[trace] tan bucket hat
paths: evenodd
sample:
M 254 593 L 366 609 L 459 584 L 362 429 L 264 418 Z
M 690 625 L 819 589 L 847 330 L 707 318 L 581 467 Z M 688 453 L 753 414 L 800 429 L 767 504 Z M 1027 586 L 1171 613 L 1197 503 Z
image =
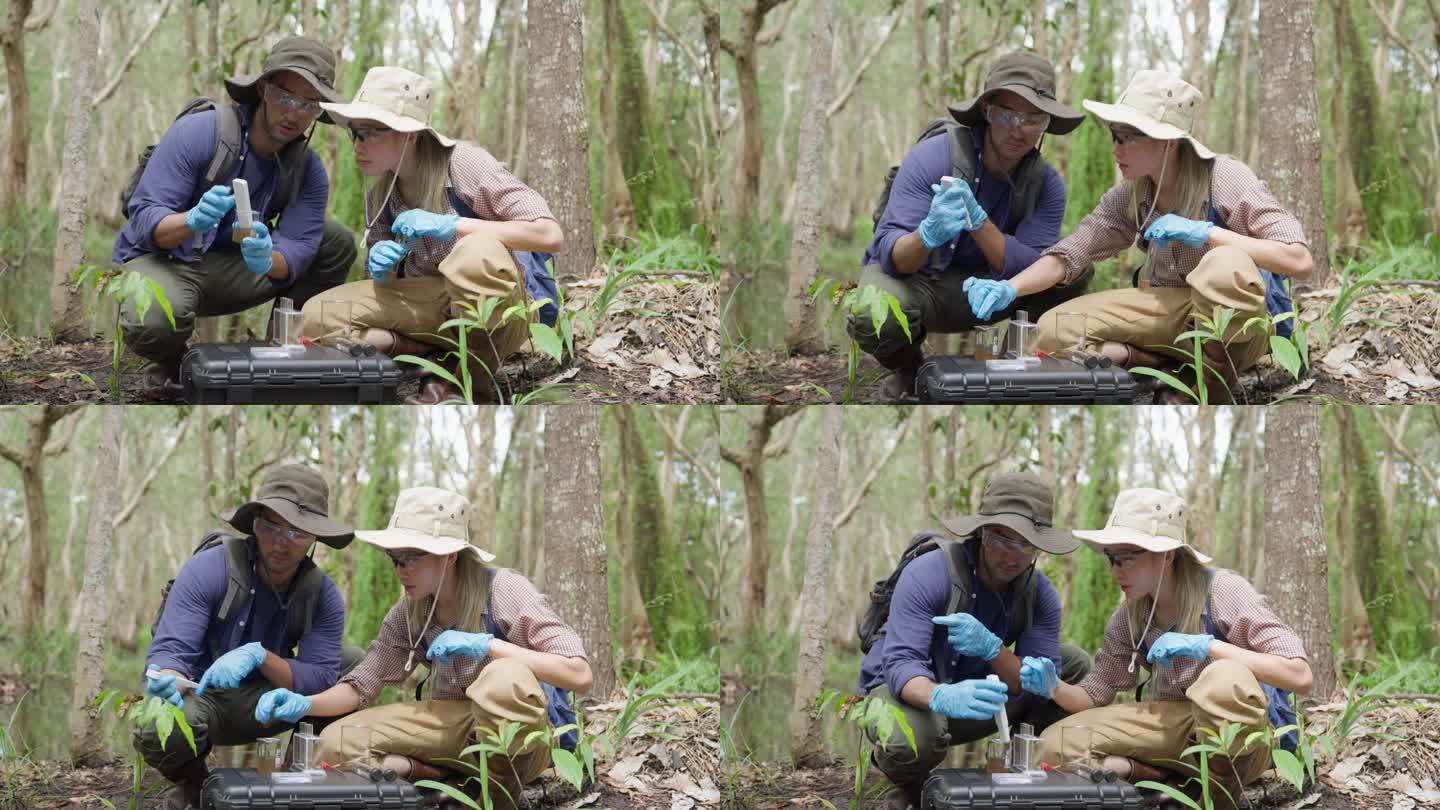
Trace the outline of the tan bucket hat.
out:
M 328 517 L 328 487 L 322 475 L 301 464 L 289 464 L 276 467 L 269 471 L 252 500 L 220 516 L 237 530 L 253 535 L 253 521 L 262 506 L 273 510 L 297 529 L 315 535 L 318 540 L 336 549 L 344 549 L 354 537 L 354 530 Z
M 399 493 L 388 528 L 383 530 L 355 531 L 357 539 L 386 550 L 413 549 L 436 555 L 467 552 L 473 553 L 480 561 L 487 563 L 495 560 L 496 556 L 469 543 L 467 515 L 470 505 L 464 497 L 452 491 L 433 487 L 417 487 L 403 490 Z
M 1134 545 L 1151 552 L 1164 552 L 1183 548 L 1203 565 L 1211 562 L 1212 558 L 1202 553 L 1186 542 L 1185 502 L 1183 498 L 1161 490 L 1148 488 L 1136 488 L 1122 491 L 1118 494 L 1105 528 L 1097 530 L 1077 530 L 1073 533 L 1092 548 L 1103 553 L 1106 547 L 1120 545 Z
M 1148 137 L 1159 140 L 1188 140 L 1200 158 L 1209 160 L 1217 155 L 1191 135 L 1195 116 L 1205 96 L 1198 89 L 1179 78 L 1162 71 L 1152 70 L 1139 70 L 1113 105 L 1086 99 L 1081 103 L 1084 108 L 1108 124 L 1120 124 L 1135 128 Z
M 1006 473 L 994 477 L 986 484 L 978 512 L 973 515 L 958 516 L 941 520 L 944 527 L 957 536 L 964 537 L 971 534 L 984 525 L 997 525 L 1012 529 L 1037 548 L 1052 554 L 1067 554 L 1079 547 L 1079 542 L 1070 531 L 1053 527 L 1053 488 L 1050 483 L 1032 473 Z
M 442 135 L 429 125 L 434 99 L 430 81 L 426 77 L 403 68 L 387 66 L 380 66 L 369 69 L 353 101 L 349 103 L 320 103 L 340 127 L 346 127 L 352 119 L 374 120 L 395 131 L 406 133 L 429 131 L 443 147 L 452 147 L 457 141 Z

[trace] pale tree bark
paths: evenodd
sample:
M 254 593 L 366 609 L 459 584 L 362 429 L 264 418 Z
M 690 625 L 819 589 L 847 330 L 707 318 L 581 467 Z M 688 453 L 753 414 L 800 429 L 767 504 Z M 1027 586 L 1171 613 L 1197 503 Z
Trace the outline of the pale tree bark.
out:
M 450 6 L 455 35 L 452 68 L 445 106 L 444 119 L 450 128 L 450 135 L 455 138 L 473 140 L 477 138 L 476 114 L 479 105 L 475 103 L 479 96 L 478 76 L 484 69 L 477 52 L 482 5 L 479 0 L 462 0 Z
M 86 568 L 79 599 L 79 609 L 82 615 L 78 634 L 70 715 L 70 761 L 76 767 L 94 767 L 108 762 L 100 719 L 94 702 L 100 690 L 104 669 L 107 621 L 110 613 L 110 566 L 115 527 L 112 517 L 118 505 L 119 483 L 122 477 L 120 457 L 123 434 L 123 405 L 104 407 L 102 436 L 91 458 L 96 472 L 90 492 L 93 498 L 89 518 L 89 536 L 85 552 Z
M 1358 575 L 1364 562 L 1356 557 L 1356 528 L 1354 518 L 1354 500 L 1357 496 L 1352 486 L 1350 471 L 1352 464 L 1368 464 L 1369 459 L 1351 459 L 1348 452 L 1354 437 L 1354 428 L 1348 410 L 1342 406 L 1330 411 L 1338 423 L 1341 436 L 1340 455 L 1347 460 L 1338 465 L 1339 484 L 1335 517 L 1335 541 L 1342 570 L 1341 577 L 1341 643 L 1339 652 L 1342 662 L 1368 660 L 1374 653 L 1374 637 Z M 1374 538 L 1368 538 L 1367 547 L 1374 549 Z
M 764 462 L 783 453 L 788 446 L 788 440 L 771 444 L 770 439 L 776 425 L 797 410 L 797 406 L 771 404 L 758 411 L 747 409 L 748 435 L 744 448 L 720 447 L 721 457 L 736 467 L 741 476 L 746 505 L 749 537 L 744 590 L 741 596 L 742 610 L 741 633 L 746 634 L 759 631 L 763 619 L 769 567 L 769 523 L 765 499 Z
M 19 468 L 26 513 L 27 553 L 22 600 L 22 631 L 26 636 L 41 629 L 49 564 L 49 519 L 45 499 L 44 461 L 48 457 L 58 454 L 69 441 L 68 437 L 57 444 L 47 446 L 56 425 L 63 418 L 79 409 L 78 405 L 44 405 L 27 410 L 25 419 L 26 437 L 24 445 L 16 447 L 0 444 L 0 456 L 8 460 Z
M 592 403 L 547 408 L 545 432 L 545 538 L 547 559 L 557 562 L 547 574 L 546 590 L 560 616 L 574 628 L 584 644 L 593 676 L 591 693 L 601 700 L 607 699 L 616 684 L 611 650 L 607 563 L 601 489 L 596 484 L 602 480 L 600 449 L 600 408 Z
M 477 411 L 472 424 L 465 428 L 465 438 L 472 471 L 468 484 L 467 497 L 471 504 L 469 523 L 470 538 L 484 549 L 493 550 L 495 546 L 496 517 L 499 510 L 498 491 L 491 467 L 494 455 L 495 426 L 496 410 L 492 408 L 482 408 Z
M 1303 643 L 1313 676 L 1313 696 L 1323 702 L 1334 691 L 1336 680 L 1330 618 L 1323 482 L 1317 452 L 1320 445 L 1319 406 L 1311 402 L 1271 408 L 1266 415 L 1265 442 L 1265 592 L 1278 616 L 1296 631 Z
M 1358 59 L 1359 47 L 1349 41 L 1348 33 L 1354 29 L 1343 22 L 1348 13 L 1342 5 L 1342 0 L 1333 0 L 1330 4 L 1334 47 L 1331 51 L 1337 55 L 1329 114 L 1335 141 L 1335 167 L 1334 178 L 1336 209 L 1334 218 L 1338 239 L 1337 252 L 1343 255 L 1354 255 L 1369 239 L 1368 224 L 1352 161 L 1349 119 L 1345 109 L 1345 84 L 1344 53 L 1353 49 Z
M 1293 285 L 1296 290 L 1326 286 L 1331 276 L 1328 247 L 1328 228 L 1321 182 L 1321 140 L 1316 83 L 1314 35 L 1314 3 L 1309 0 L 1261 0 L 1259 42 L 1286 43 L 1286 46 L 1261 48 L 1260 121 L 1260 130 L 1273 135 L 1264 139 L 1260 157 L 1260 178 L 1267 180 L 1279 202 L 1301 221 L 1315 264 L 1310 279 Z
M 621 607 L 623 620 L 622 653 L 626 659 L 641 660 L 654 644 L 653 630 L 645 606 L 645 601 L 640 584 L 639 545 L 636 528 L 635 490 L 636 484 L 631 471 L 647 460 L 636 457 L 636 443 L 629 440 L 634 428 L 631 422 L 633 415 L 627 407 L 619 406 L 609 411 L 616 421 L 619 465 L 617 470 L 619 487 L 615 509 L 616 538 L 624 565 L 621 575 Z
M 913 0 L 913 16 L 915 40 L 916 70 L 915 77 L 918 121 L 917 128 L 923 128 L 932 117 L 927 97 L 926 78 L 930 68 L 928 56 L 928 0 Z
M 1030 14 L 1031 18 L 1031 30 L 1034 42 L 1033 50 L 1042 56 L 1048 58 L 1049 54 L 1048 29 L 1046 25 L 1046 0 L 1031 0 Z
M 65 171 L 61 172 L 61 200 L 52 268 L 50 296 L 50 333 L 57 342 L 78 342 L 89 337 L 90 330 L 85 321 L 82 297 L 71 282 L 71 277 L 84 259 L 86 225 L 88 217 L 90 189 L 90 132 L 97 54 L 93 48 L 76 48 L 71 61 L 73 76 L 70 87 L 70 103 L 65 132 L 64 161 Z M 73 35 L 79 42 L 93 42 L 98 39 L 99 9 L 97 0 L 82 0 L 77 7 Z
M 1186 501 L 1189 506 L 1189 522 L 1192 536 L 1206 548 L 1215 548 L 1215 514 L 1218 504 L 1220 481 L 1215 480 L 1213 468 L 1216 432 L 1215 408 L 1201 406 L 1197 408 L 1194 431 L 1186 430 L 1186 438 L 1189 444 L 1190 468 L 1190 486 Z
M 823 720 L 814 706 L 823 681 L 826 646 L 826 629 L 830 615 L 830 569 L 834 532 L 832 521 L 839 500 L 840 478 L 838 471 L 843 469 L 842 445 L 843 411 L 840 405 L 822 406 L 823 416 L 822 432 L 813 457 L 817 470 L 836 470 L 837 474 L 815 475 L 809 528 L 807 536 L 805 574 L 800 597 L 803 606 L 796 669 L 796 684 L 791 710 L 791 757 L 797 767 L 813 767 L 825 764 Z
M 7 204 L 18 205 L 26 199 L 28 165 L 29 129 L 29 90 L 25 67 L 25 36 L 40 31 L 47 25 L 58 4 L 58 0 L 52 0 L 46 13 L 32 18 L 33 0 L 11 0 L 4 28 L 0 28 L 0 52 L 5 64 L 7 84 L 7 105 L 9 109 L 9 132 L 3 198 Z
M 785 342 L 790 354 L 814 355 L 826 351 L 826 343 L 808 292 L 819 272 L 820 215 L 826 206 L 825 177 L 822 162 L 824 156 L 827 124 L 826 114 L 831 92 L 831 59 L 834 41 L 836 0 L 816 0 L 810 42 L 807 90 L 801 119 L 796 180 L 796 214 L 789 255 L 788 285 L 785 306 L 787 328 Z
M 1239 53 L 1235 68 L 1236 104 L 1232 120 L 1230 151 L 1240 160 L 1249 163 L 1253 157 L 1247 150 L 1252 110 L 1249 77 L 1253 34 L 1252 15 L 1252 0 L 1238 0 L 1241 5 L 1238 13 L 1241 24 L 1239 35 Z
M 620 128 L 615 89 L 617 74 L 623 69 L 617 49 L 619 39 L 614 30 L 619 22 L 619 0 L 602 0 L 603 15 L 605 67 L 600 76 L 600 107 L 601 139 L 604 144 L 604 182 L 603 233 L 605 241 L 620 239 L 636 228 L 634 204 L 626 177 L 619 141 Z
M 527 143 L 527 160 L 534 170 L 532 186 L 543 195 L 565 231 L 567 249 L 554 260 L 558 276 L 580 278 L 593 276 L 597 270 L 592 222 L 588 147 L 588 109 L 585 99 L 582 30 L 583 4 L 578 0 L 530 0 L 528 7 L 528 97 L 546 102 L 527 105 L 528 131 L 536 136 Z

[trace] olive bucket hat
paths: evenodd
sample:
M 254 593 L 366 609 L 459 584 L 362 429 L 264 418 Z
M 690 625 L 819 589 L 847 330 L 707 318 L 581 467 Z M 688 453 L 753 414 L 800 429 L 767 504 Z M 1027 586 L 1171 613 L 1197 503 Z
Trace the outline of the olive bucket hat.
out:
M 304 79 L 320 93 L 323 101 L 336 102 L 343 100 L 334 88 L 336 67 L 336 59 L 330 48 L 315 39 L 298 36 L 280 40 L 273 46 L 264 63 L 260 73 L 247 76 L 236 76 L 225 79 L 226 90 L 233 100 L 244 105 L 257 105 L 260 100 L 258 82 L 280 72 L 292 72 Z M 317 120 L 328 124 L 334 122 L 323 111 Z
M 1076 549 L 1080 542 L 1069 530 L 1054 528 L 1053 523 L 1053 486 L 1033 473 L 1009 473 L 998 475 L 986 484 L 977 514 L 952 517 L 941 521 L 945 528 L 957 536 L 964 537 L 987 525 L 1003 526 L 1021 535 L 1028 542 L 1043 551 L 1053 554 L 1068 554 Z
M 337 549 L 344 549 L 354 539 L 354 530 L 328 517 L 328 486 L 322 476 L 304 465 L 288 464 L 274 468 L 269 472 L 251 500 L 221 517 L 233 527 L 248 534 L 253 534 L 253 521 L 262 506 L 274 511 L 295 528 L 314 535 L 320 542 Z
M 958 122 L 975 128 L 985 124 L 983 104 L 995 93 L 1002 90 L 1014 92 L 1051 117 L 1046 132 L 1057 135 L 1067 134 L 1083 123 L 1085 115 L 1057 100 L 1055 70 L 1051 63 L 1033 52 L 1014 51 L 998 58 L 991 67 L 982 92 L 971 100 L 949 108 L 952 115 Z

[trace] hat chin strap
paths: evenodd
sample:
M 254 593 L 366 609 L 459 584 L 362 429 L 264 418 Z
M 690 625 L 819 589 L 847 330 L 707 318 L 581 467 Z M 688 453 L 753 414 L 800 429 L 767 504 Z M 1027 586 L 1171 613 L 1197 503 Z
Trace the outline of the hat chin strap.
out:
M 411 637 L 408 619 L 409 611 L 404 611 L 407 635 L 409 643 L 409 653 L 404 670 L 407 674 L 413 669 L 415 652 L 417 643 L 423 641 L 423 635 L 427 632 L 437 606 L 439 593 L 443 588 L 445 577 L 445 570 L 450 566 L 442 566 L 442 570 L 436 593 L 432 598 L 432 605 L 418 638 Z
M 395 169 L 392 173 L 392 180 L 384 198 L 373 218 L 369 218 L 368 201 L 368 193 L 365 197 L 367 223 L 360 242 L 366 246 L 367 258 L 369 249 L 368 237 L 373 226 L 383 214 L 387 207 L 399 177 L 399 169 L 403 164 L 411 139 L 407 137 L 403 144 L 400 159 Z
M 1160 177 L 1156 184 L 1155 193 L 1149 211 L 1143 218 L 1136 222 L 1136 236 L 1132 246 L 1137 246 L 1143 236 L 1142 227 L 1154 213 L 1157 207 L 1166 172 L 1170 148 L 1168 144 L 1163 155 Z M 1148 270 L 1154 255 L 1148 248 L 1146 254 L 1146 259 L 1144 267 Z
M 1144 629 L 1137 640 L 1132 634 L 1130 638 L 1132 647 L 1132 653 L 1127 671 L 1132 675 L 1136 673 L 1138 654 L 1141 646 L 1152 625 L 1155 612 L 1158 602 L 1158 594 L 1164 580 L 1165 569 L 1169 567 L 1168 564 L 1162 567 L 1156 587 L 1156 592 L 1152 596 L 1152 606 Z M 1127 621 L 1127 631 L 1133 633 L 1133 629 L 1129 627 Z

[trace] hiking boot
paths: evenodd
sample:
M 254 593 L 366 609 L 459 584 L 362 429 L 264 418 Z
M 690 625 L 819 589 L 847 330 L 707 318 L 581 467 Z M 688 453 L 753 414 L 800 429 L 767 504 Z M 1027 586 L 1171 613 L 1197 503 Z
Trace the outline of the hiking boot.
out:
M 911 784 L 913 785 L 897 785 L 887 799 L 886 810 L 920 810 L 921 806 L 922 790 L 922 785 Z
M 173 398 L 179 396 L 181 389 L 179 377 L 180 371 L 180 363 L 178 359 L 173 362 L 153 363 L 145 370 L 143 380 L 147 395 L 158 398 Z
M 203 759 L 195 759 L 188 763 L 177 771 L 163 774 L 166 778 L 175 783 L 175 787 L 171 788 L 166 795 L 166 807 L 170 810 L 198 810 L 201 806 L 201 795 L 204 783 L 210 773 Z
M 882 384 L 879 390 L 880 398 L 890 402 L 914 402 L 916 398 L 915 384 L 917 371 L 925 359 L 923 352 L 918 344 L 912 344 L 888 355 L 876 355 L 876 360 L 884 367 L 893 372 Z

